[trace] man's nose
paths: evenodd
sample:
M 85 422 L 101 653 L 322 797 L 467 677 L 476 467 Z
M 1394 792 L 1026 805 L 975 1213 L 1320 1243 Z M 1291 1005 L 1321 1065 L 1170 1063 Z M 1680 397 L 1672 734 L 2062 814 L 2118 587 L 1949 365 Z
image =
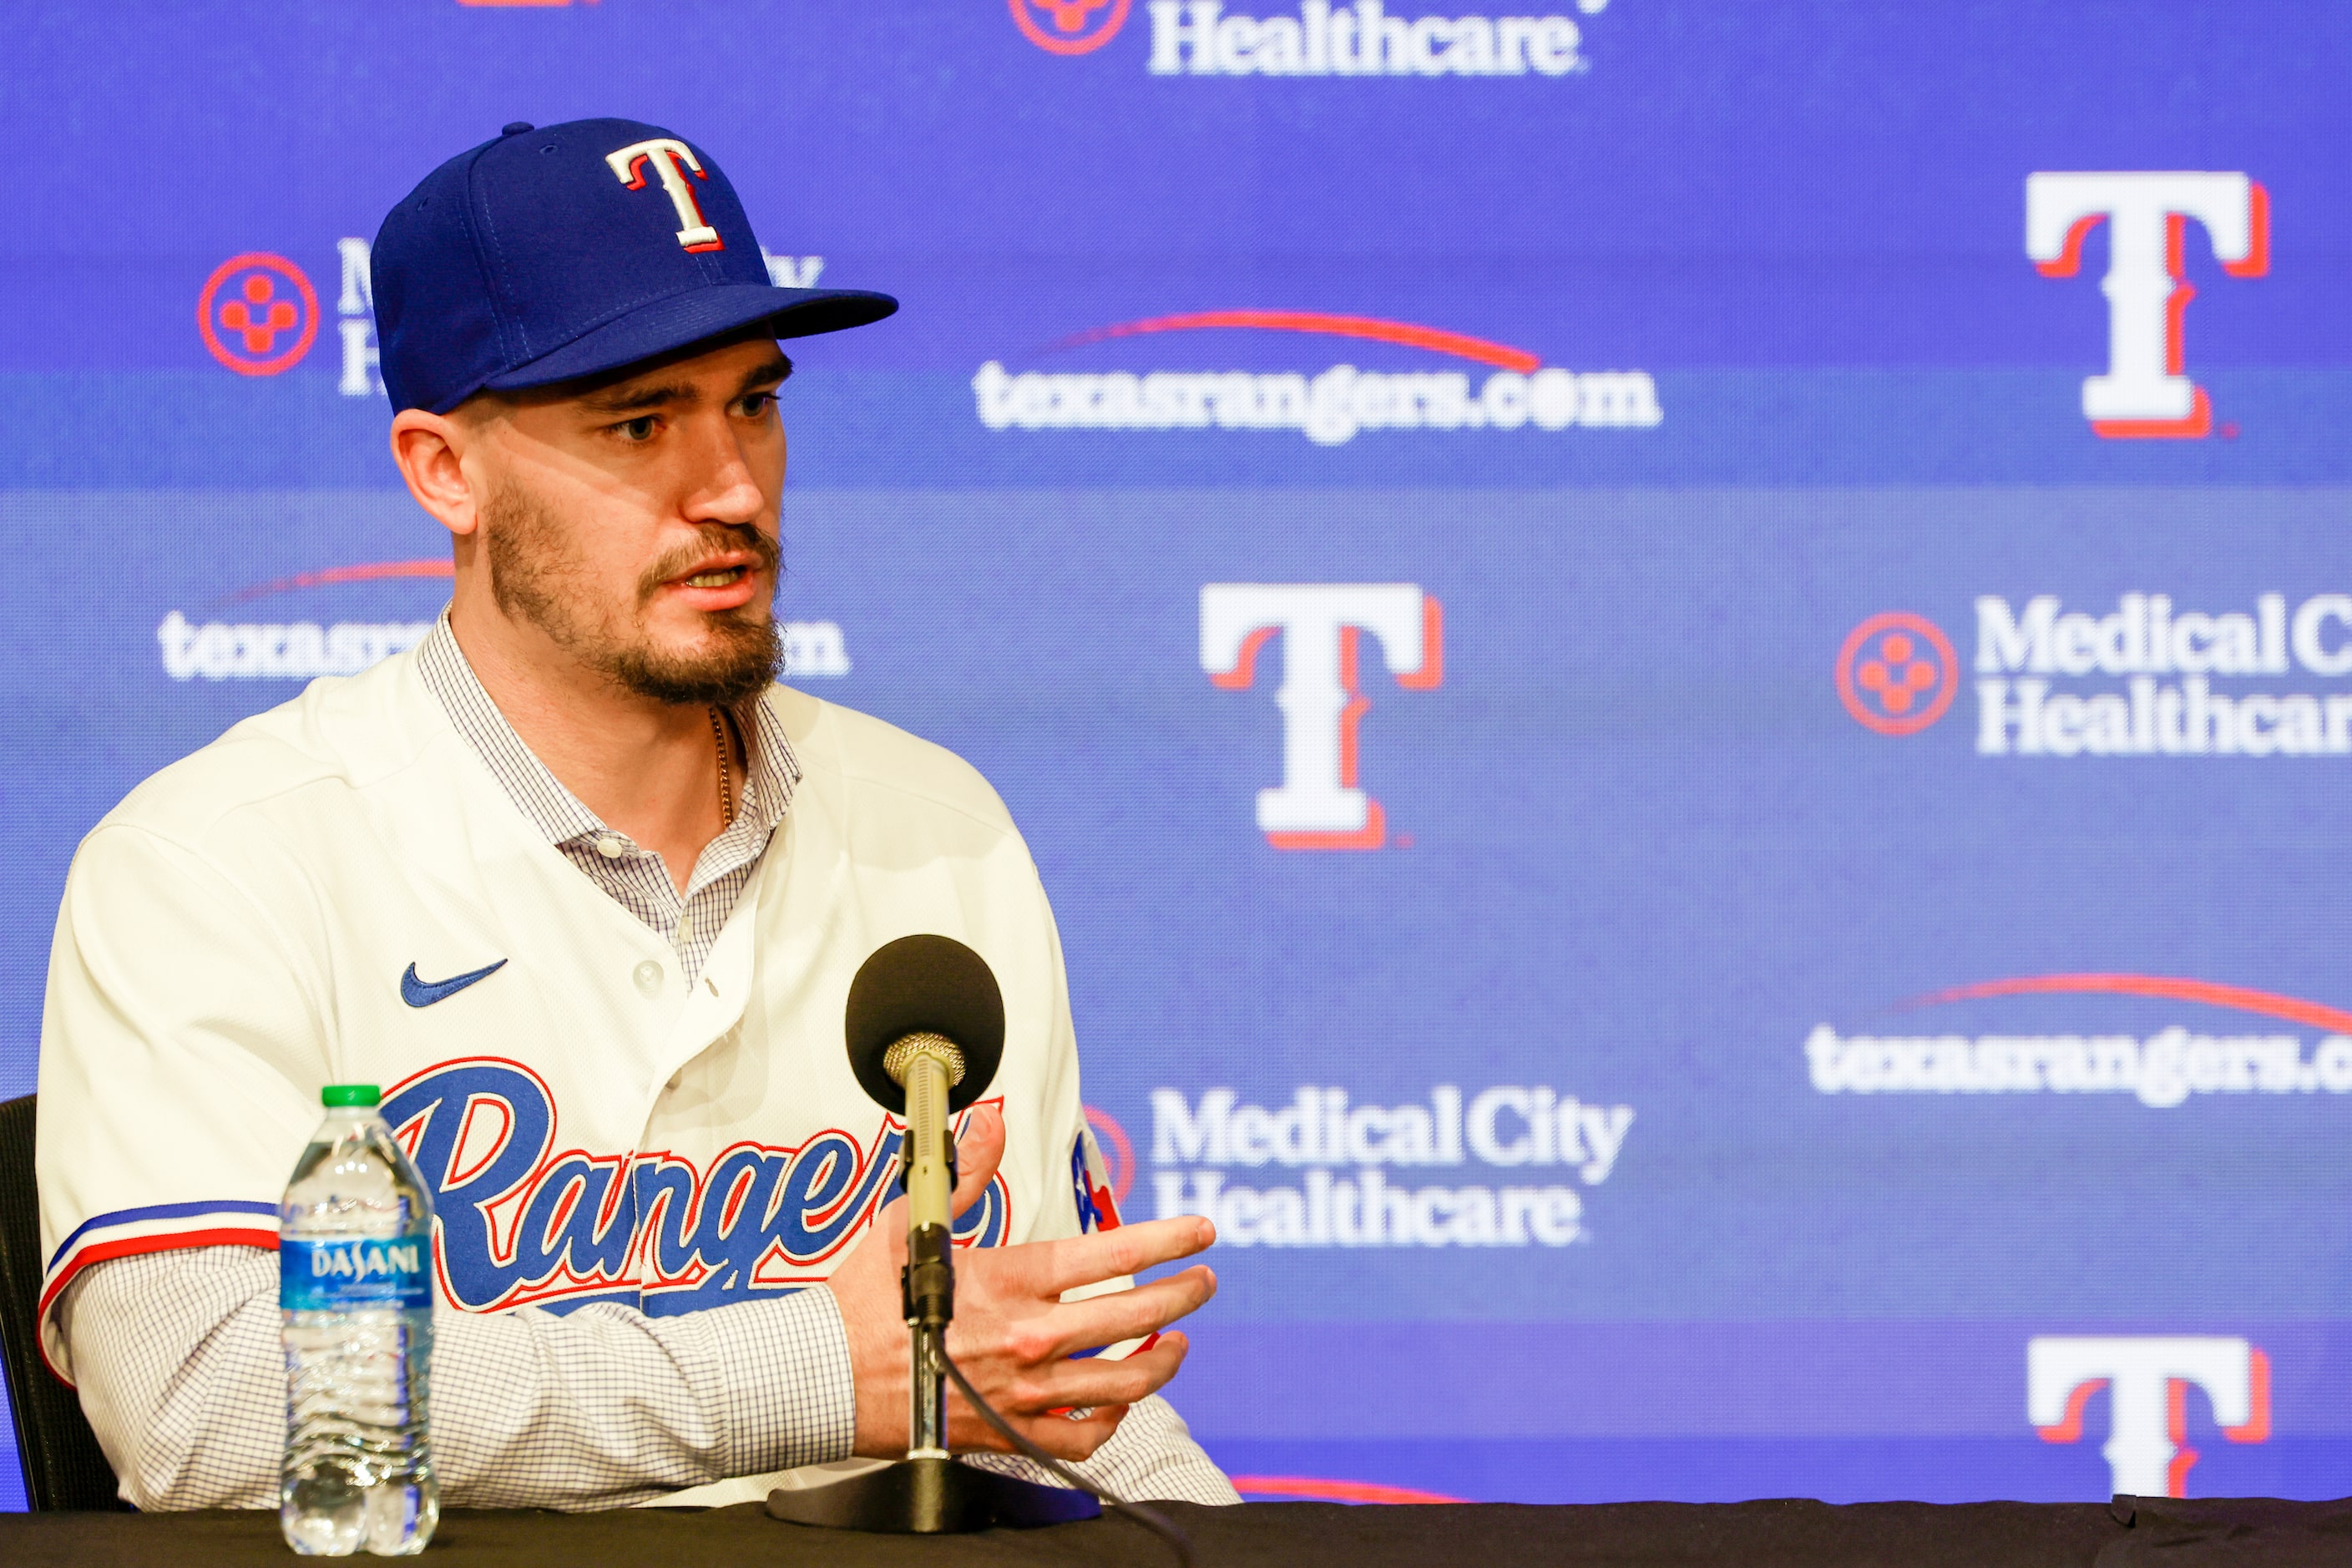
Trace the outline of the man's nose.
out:
M 722 417 L 702 426 L 701 437 L 688 455 L 692 471 L 681 509 L 689 521 L 748 525 L 760 521 L 768 501 L 732 422 Z

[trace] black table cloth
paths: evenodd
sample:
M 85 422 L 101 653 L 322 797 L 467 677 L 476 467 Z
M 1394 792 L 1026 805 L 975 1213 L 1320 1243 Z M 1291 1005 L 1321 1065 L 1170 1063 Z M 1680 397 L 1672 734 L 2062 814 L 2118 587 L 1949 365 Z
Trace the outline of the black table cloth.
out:
M 1160 1505 L 1193 1538 L 1204 1568 L 1355 1568 L 1383 1563 L 1497 1568 L 2284 1568 L 2352 1563 L 2352 1502 L 2129 1500 L 2101 1505 L 1881 1503 L 1839 1506 L 1794 1500 L 1717 1505 L 1654 1503 L 1549 1507 L 1503 1505 L 1355 1507 L 1319 1503 L 1259 1503 L 1227 1509 Z M 941 1539 L 852 1535 L 781 1523 L 749 1505 L 709 1510 L 631 1510 L 589 1515 L 454 1510 L 445 1516 L 425 1564 L 549 1568 L 827 1564 L 827 1568 L 956 1568 L 1022 1564 L 1117 1564 L 1152 1568 L 1174 1560 L 1159 1540 L 1118 1517 L 1040 1530 Z M 273 1514 L 226 1511 L 172 1515 L 62 1514 L 0 1516 L 0 1564 L 31 1565 L 289 1563 Z

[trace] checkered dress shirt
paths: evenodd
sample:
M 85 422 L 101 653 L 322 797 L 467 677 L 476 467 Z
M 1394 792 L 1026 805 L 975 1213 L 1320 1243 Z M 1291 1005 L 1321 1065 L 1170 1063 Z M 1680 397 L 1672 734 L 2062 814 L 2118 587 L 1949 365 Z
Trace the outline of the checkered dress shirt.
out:
M 833 1293 L 820 1288 L 663 1319 L 604 1302 L 559 1316 L 532 1307 L 497 1315 L 436 1310 L 432 1437 L 445 1504 L 587 1510 L 641 1502 L 711 1482 L 846 1458 L 855 1435 L 855 1394 L 845 1332 Z M 275 1254 L 227 1246 L 117 1258 L 88 1268 L 68 1287 L 58 1309 L 84 1407 L 131 1502 L 143 1510 L 277 1506 L 286 1402 Z M 801 773 L 787 740 L 755 705 L 735 713 L 751 763 L 735 820 L 703 849 L 682 896 L 658 857 L 604 825 L 526 746 L 475 677 L 444 616 L 417 653 L 424 679 L 519 810 L 601 889 L 668 940 L 694 979 L 787 810 Z M 1081 1473 L 1128 1496 L 1230 1504 L 1240 1499 L 1170 1406 L 1157 1396 L 1140 1403 Z M 1043 1482 L 1052 1479 L 1023 1459 L 974 1455 L 973 1462 Z
M 611 828 L 563 785 L 523 742 L 481 685 L 459 647 L 446 612 L 418 648 L 418 673 L 515 805 L 554 847 L 606 894 L 670 942 L 684 966 L 688 985 L 696 979 L 788 806 L 801 773 L 788 740 L 755 702 L 730 712 L 749 756 L 749 775 L 740 782 L 735 819 L 701 851 L 682 896 L 660 857 Z

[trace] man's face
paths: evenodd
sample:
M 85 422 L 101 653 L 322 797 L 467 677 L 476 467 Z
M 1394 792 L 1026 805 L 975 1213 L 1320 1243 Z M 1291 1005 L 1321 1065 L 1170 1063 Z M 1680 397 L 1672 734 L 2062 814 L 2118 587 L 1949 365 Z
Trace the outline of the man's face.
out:
M 493 595 L 503 614 L 535 626 L 566 652 L 629 691 L 667 703 L 734 705 L 761 691 L 776 674 L 778 644 L 772 606 L 779 570 L 778 516 L 787 449 L 773 393 L 792 368 L 770 340 L 728 344 L 586 391 L 562 388 L 488 402 L 475 418 L 479 438 L 469 445 L 465 465 L 482 484 L 481 528 Z

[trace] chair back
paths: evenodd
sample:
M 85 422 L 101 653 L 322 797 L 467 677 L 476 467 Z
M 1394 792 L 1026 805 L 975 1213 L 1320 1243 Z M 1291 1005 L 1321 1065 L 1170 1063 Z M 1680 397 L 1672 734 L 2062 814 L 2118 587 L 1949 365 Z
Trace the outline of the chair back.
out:
M 115 1476 L 80 1408 L 76 1393 L 48 1372 L 39 1354 L 37 1312 L 43 1277 L 35 1165 L 35 1096 L 0 1102 L 0 1357 L 29 1508 L 37 1511 L 121 1509 Z

